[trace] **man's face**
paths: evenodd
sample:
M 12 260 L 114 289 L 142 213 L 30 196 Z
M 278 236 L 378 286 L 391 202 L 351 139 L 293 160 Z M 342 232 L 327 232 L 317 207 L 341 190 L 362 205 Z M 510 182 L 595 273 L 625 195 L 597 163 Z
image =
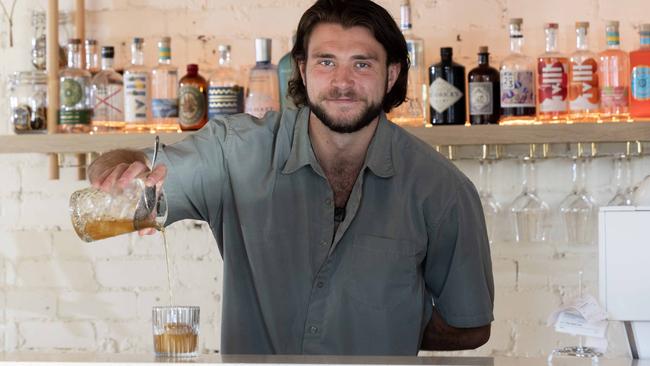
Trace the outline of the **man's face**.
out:
M 306 60 L 300 65 L 300 71 L 306 87 L 309 106 L 316 117 L 332 131 L 342 133 L 356 132 L 371 123 L 381 112 L 383 99 L 394 83 L 399 73 L 399 64 L 386 66 L 386 51 L 367 28 L 358 26 L 345 29 L 340 24 L 322 23 L 314 28 L 310 37 Z

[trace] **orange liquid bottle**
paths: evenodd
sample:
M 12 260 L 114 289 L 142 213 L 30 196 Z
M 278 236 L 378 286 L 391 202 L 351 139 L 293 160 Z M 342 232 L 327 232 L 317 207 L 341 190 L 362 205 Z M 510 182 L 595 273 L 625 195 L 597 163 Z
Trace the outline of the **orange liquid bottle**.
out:
M 538 98 L 537 119 L 545 123 L 549 123 L 566 122 L 566 118 L 568 110 L 568 83 L 569 61 L 567 57 L 557 52 L 557 41 L 558 23 L 547 23 L 545 27 L 546 39 L 546 52 L 538 57 L 537 64 L 537 92 Z
M 627 53 L 620 49 L 619 21 L 609 21 L 606 26 L 607 49 L 599 54 L 599 73 L 601 100 L 600 116 L 602 120 L 615 122 L 620 121 L 627 121 L 629 114 L 629 103 L 628 99 L 629 79 L 629 58 Z
M 650 24 L 642 24 L 639 30 L 640 38 L 640 48 L 630 53 L 631 79 L 630 115 L 635 118 L 646 118 L 650 117 Z

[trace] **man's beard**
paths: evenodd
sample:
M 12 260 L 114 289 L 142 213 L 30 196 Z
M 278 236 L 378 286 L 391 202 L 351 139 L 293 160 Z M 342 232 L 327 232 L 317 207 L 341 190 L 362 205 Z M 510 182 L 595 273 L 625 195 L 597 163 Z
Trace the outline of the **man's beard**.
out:
M 311 98 L 307 94 L 307 100 L 309 108 L 320 121 L 333 132 L 342 133 L 354 133 L 368 126 L 382 111 L 382 103 L 371 103 L 363 110 L 357 116 L 353 116 L 345 119 L 345 121 L 335 119 L 328 114 L 323 107 L 322 104 L 317 104 L 312 102 Z M 335 89 L 327 93 L 327 99 L 335 99 L 343 97 L 359 100 L 354 92 L 343 93 L 336 89 Z

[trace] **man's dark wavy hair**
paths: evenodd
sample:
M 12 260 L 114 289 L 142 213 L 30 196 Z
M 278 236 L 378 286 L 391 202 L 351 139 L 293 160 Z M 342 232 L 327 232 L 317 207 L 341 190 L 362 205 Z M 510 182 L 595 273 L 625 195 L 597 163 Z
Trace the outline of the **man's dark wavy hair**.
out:
M 297 30 L 295 43 L 291 52 L 295 67 L 294 68 L 292 78 L 289 82 L 288 93 L 296 106 L 303 106 L 307 104 L 307 92 L 297 65 L 307 60 L 307 51 L 311 34 L 316 25 L 323 23 L 329 23 L 338 24 L 345 28 L 359 26 L 367 28 L 384 48 L 387 54 L 387 65 L 398 63 L 400 67 L 399 75 L 393 87 L 385 97 L 382 103 L 382 110 L 387 113 L 393 108 L 398 106 L 405 100 L 407 89 L 409 62 L 407 46 L 403 35 L 391 15 L 382 7 L 370 0 L 319 0 L 301 16 Z

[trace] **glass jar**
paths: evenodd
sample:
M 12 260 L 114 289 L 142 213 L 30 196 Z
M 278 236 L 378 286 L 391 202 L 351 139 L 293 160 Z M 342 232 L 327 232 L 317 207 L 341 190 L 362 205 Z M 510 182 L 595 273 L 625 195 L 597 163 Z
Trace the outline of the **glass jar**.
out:
M 25 71 L 23 72 L 16 72 L 9 76 L 8 86 L 10 113 L 10 130 L 13 130 L 16 134 L 37 133 L 47 133 L 47 77 L 45 73 L 41 71 Z

